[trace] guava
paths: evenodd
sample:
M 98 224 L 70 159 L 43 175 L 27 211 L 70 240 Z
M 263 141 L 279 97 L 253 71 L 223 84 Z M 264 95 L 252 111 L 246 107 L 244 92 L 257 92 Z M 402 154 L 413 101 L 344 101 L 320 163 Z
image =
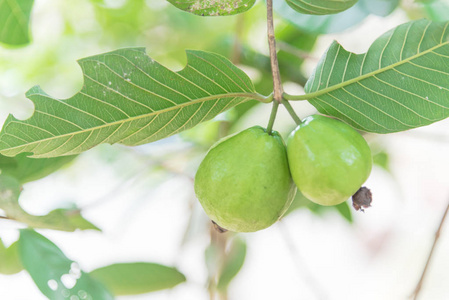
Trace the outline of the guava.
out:
M 290 205 L 296 192 L 296 187 L 291 178 L 285 145 L 280 135 L 274 131 L 269 135 L 263 127 L 255 126 L 221 140 L 211 148 L 200 165 L 196 174 L 194 186 L 196 194 L 207 215 L 219 226 L 228 230 L 238 232 L 254 232 L 268 227 L 275 223 L 284 213 Z
M 352 127 L 340 121 L 320 115 L 313 115 L 306 118 L 290 135 L 287 142 L 287 148 L 290 170 L 294 181 L 299 189 L 309 200 L 322 205 L 336 205 L 345 201 L 353 195 L 369 177 L 372 166 L 372 160 L 371 151 L 365 139 Z

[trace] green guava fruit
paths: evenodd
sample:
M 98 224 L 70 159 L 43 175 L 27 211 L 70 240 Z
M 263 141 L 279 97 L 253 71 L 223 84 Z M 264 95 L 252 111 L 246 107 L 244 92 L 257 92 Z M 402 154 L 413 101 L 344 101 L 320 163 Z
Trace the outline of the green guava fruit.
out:
M 354 129 L 343 122 L 320 115 L 308 116 L 290 135 L 287 144 L 288 157 L 291 174 L 299 190 L 310 200 L 320 205 L 336 205 L 345 201 L 355 193 L 368 178 L 372 167 L 372 158 L 370 149 L 364 138 Z
M 231 231 L 240 232 L 253 232 L 269 227 L 279 219 L 289 207 L 296 192 L 296 188 L 291 178 L 285 145 L 281 137 L 277 132 L 267 133 L 265 129 L 259 126 L 255 126 L 221 140 L 211 148 L 200 165 L 196 174 L 194 187 L 196 195 L 208 216 L 221 227 Z

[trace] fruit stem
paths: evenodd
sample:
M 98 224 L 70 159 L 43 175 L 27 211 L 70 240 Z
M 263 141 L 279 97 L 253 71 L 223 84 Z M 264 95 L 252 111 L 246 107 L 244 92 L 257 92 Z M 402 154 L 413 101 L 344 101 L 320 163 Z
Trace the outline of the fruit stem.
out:
M 278 109 L 279 106 L 279 102 L 277 101 L 273 101 L 273 104 L 271 113 L 268 125 L 267 126 L 267 133 L 271 135 L 274 123 Z
M 296 113 L 291 105 L 287 100 L 283 99 L 282 102 L 282 103 L 285 107 L 297 125 L 299 125 L 301 122 L 301 120 Z
M 275 102 L 281 103 L 282 100 L 283 90 L 281 79 L 276 49 L 276 44 L 274 28 L 273 15 L 273 0 L 267 0 L 267 32 L 269 48 L 270 56 L 271 66 L 273 81 L 274 98 Z

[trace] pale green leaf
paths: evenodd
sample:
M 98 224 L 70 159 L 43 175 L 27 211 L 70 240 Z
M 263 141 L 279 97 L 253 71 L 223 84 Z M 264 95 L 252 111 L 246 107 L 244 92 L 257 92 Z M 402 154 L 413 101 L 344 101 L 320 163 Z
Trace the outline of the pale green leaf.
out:
M 27 44 L 30 40 L 29 31 L 29 23 L 31 11 L 34 0 L 0 0 L 0 42 L 9 45 L 14 45 L 14 46 Z
M 18 255 L 18 244 L 19 243 L 15 242 L 6 248 L 0 238 L 0 274 L 10 275 L 15 274 L 24 269 Z
M 347 51 L 335 41 L 320 61 L 305 87 L 306 94 L 295 99 L 306 99 L 322 113 L 339 118 L 359 129 L 367 132 L 386 133 L 396 132 L 423 126 L 449 117 L 449 58 L 448 23 L 439 23 L 426 20 L 420 20 L 401 25 L 383 35 L 373 43 L 367 53 L 358 55 Z
M 274 1 L 274 8 L 279 15 L 295 26 L 306 32 L 316 34 L 324 34 L 340 32 L 359 23 L 371 14 L 385 16 L 391 13 L 399 4 L 399 0 L 360 0 L 352 7 L 342 12 L 331 15 L 309 15 L 299 14 L 295 11 L 283 0 Z
M 32 157 L 39 158 L 78 154 L 102 143 L 119 143 L 130 146 L 140 145 L 164 138 L 199 124 L 236 105 L 252 99 L 266 101 L 266 98 L 256 93 L 252 83 L 247 75 L 222 56 L 202 51 L 187 51 L 188 65 L 180 72 L 173 72 L 148 57 L 143 48 L 129 48 L 83 59 L 79 62 L 84 74 L 84 85 L 81 91 L 67 100 L 58 100 L 46 94 L 38 87 L 32 88 L 26 95 L 35 103 L 35 111 L 32 117 L 23 121 L 18 120 L 11 115 L 7 119 L 0 134 L 0 153 L 7 156 L 14 156 L 20 153 L 33 153 Z
M 286 0 L 287 3 L 295 10 L 301 13 L 305 14 L 318 15 L 322 15 L 335 14 L 343 11 L 348 9 L 354 5 L 358 0 Z
M 40 179 L 56 171 L 73 160 L 77 156 L 68 156 L 53 158 L 47 158 L 35 159 L 26 157 L 26 154 L 20 154 L 15 157 L 7 157 L 0 154 L 0 169 L 1 173 L 16 178 L 21 184 Z
M 85 230 L 90 229 L 99 230 L 97 227 L 82 217 L 79 210 L 73 209 L 56 209 L 43 216 L 32 215 L 23 210 L 19 203 L 19 198 L 21 191 L 21 187 L 19 181 L 15 178 L 2 174 L 0 177 L 0 208 L 5 212 L 7 217 L 18 222 L 24 223 L 33 228 L 41 228 L 65 231 L 74 231 L 78 229 Z
M 448 0 L 445 0 L 441 1 L 422 1 L 424 10 L 426 13 L 428 18 L 435 21 L 448 21 L 449 19 L 449 2 Z
M 81 270 L 78 264 L 66 257 L 64 253 L 53 243 L 45 237 L 30 229 L 22 229 L 20 232 L 19 245 L 19 254 L 23 265 L 41 292 L 50 299 L 55 300 L 78 299 L 94 299 L 109 300 L 114 298 L 100 282 L 94 279 L 88 274 Z
M 220 271 L 218 275 L 217 288 L 220 291 L 225 291 L 231 282 L 234 277 L 238 274 L 243 265 L 245 260 L 247 247 L 245 241 L 237 237 L 232 240 L 229 250 L 227 252 L 225 260 Z
M 90 273 L 91 276 L 104 284 L 115 296 L 126 295 L 136 295 L 166 289 L 170 289 L 186 280 L 185 276 L 176 269 L 171 267 L 164 266 L 159 264 L 139 262 L 140 263 L 123 263 L 106 266 L 95 270 Z
M 237 1 L 233 0 L 168 0 L 171 4 L 180 9 L 187 12 L 202 16 L 221 16 L 232 15 L 244 12 L 250 9 L 254 4 L 256 0 L 241 0 Z

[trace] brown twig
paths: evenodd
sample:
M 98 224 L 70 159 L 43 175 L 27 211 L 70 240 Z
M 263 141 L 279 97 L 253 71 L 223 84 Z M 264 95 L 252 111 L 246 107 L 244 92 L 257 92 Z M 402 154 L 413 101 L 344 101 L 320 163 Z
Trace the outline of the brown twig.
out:
M 449 201 L 439 225 L 438 229 L 437 229 L 432 247 L 428 256 L 426 264 L 422 272 L 421 277 L 418 283 L 417 284 L 415 289 L 411 297 L 414 300 L 418 299 L 423 283 L 424 280 L 429 266 L 437 243 L 439 239 L 442 228 L 449 210 Z
M 267 0 L 267 30 L 268 40 L 270 55 L 271 66 L 273 79 L 273 88 L 274 92 L 273 99 L 279 103 L 281 103 L 283 94 L 283 89 L 280 74 L 278 61 L 276 49 L 276 43 L 274 30 L 273 13 L 273 0 Z

